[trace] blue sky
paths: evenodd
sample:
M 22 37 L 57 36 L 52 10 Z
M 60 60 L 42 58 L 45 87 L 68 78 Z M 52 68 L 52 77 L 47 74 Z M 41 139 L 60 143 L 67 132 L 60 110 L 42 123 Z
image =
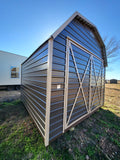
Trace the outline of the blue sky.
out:
M 84 16 L 97 26 L 102 38 L 106 36 L 110 38 L 114 36 L 118 40 L 120 40 L 120 0 L 83 0 L 59 0 L 61 1 L 53 0 L 14 0 L 0 0 L 0 50 L 6 51 L 26 56 L 28 57 L 38 46 L 42 43 L 66 20 L 76 11 L 80 12 Z M 107 69 L 106 78 L 109 79 L 113 78 L 120 79 L 120 73 L 119 69 L 120 63 L 120 56 L 116 59 L 111 60 Z

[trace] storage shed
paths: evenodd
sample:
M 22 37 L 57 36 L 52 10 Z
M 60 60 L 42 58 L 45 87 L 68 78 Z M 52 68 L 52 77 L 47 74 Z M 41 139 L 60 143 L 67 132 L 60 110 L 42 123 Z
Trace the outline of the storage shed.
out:
M 40 47 L 36 49 L 32 55 L 22 64 L 22 100 L 24 104 L 44 139 L 45 145 L 46 147 L 52 141 L 69 129 L 71 127 L 77 124 L 81 121 L 86 118 L 104 104 L 104 94 L 105 72 L 105 67 L 107 66 L 107 62 L 105 48 L 104 44 L 96 27 L 79 13 L 75 12 L 59 29 L 52 34 L 48 40 L 43 43 Z
M 110 84 L 117 84 L 117 80 L 115 79 L 111 79 L 110 82 Z

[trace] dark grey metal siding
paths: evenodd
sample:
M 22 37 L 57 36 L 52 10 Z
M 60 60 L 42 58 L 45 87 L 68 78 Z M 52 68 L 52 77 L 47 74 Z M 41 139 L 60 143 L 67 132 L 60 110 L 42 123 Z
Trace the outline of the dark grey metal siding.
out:
M 21 96 L 22 100 L 29 113 L 33 119 L 43 137 L 44 137 L 45 133 L 45 123 L 46 105 L 46 88 L 47 70 L 48 51 L 48 44 L 47 42 L 42 46 L 29 58 L 22 64 L 22 77 Z
M 63 132 L 63 125 L 64 95 L 65 72 L 66 51 L 66 40 L 67 36 L 68 36 L 80 44 L 87 49 L 100 58 L 102 58 L 102 55 L 100 46 L 96 39 L 96 38 L 90 29 L 81 23 L 77 20 L 73 20 L 55 39 L 53 45 L 53 53 L 52 74 L 52 82 L 51 101 L 50 122 L 50 141 Z M 69 85 L 68 100 L 69 98 L 68 104 L 73 103 L 72 99 L 74 99 L 79 85 L 78 85 L 76 77 L 75 69 L 74 69 L 72 60 L 72 58 L 70 62 L 69 73 Z M 76 52 L 76 56 L 75 58 L 77 59 L 80 71 L 84 71 L 89 55 L 83 53 Z M 100 87 L 104 85 L 104 67 L 103 70 L 103 74 L 101 71 L 101 78 L 99 81 L 99 86 L 97 90 L 100 90 L 100 95 L 102 100 L 101 100 L 103 103 L 103 93 L 104 87 Z M 90 79 L 89 69 L 88 69 L 84 84 L 86 84 L 85 93 L 86 91 L 86 98 L 89 99 L 89 77 Z M 93 99 L 93 108 L 94 108 L 99 105 L 98 104 L 97 93 L 95 93 L 95 95 Z M 95 84 L 94 75 L 92 75 L 93 81 L 92 79 L 93 87 L 92 85 L 93 95 L 95 90 L 94 86 Z M 96 67 L 98 71 L 100 66 L 101 68 L 101 63 L 96 60 Z M 80 112 L 78 114 L 77 109 L 75 114 L 75 116 L 79 116 Z M 84 111 L 86 113 L 83 106 L 83 110 L 81 110 L 82 114 Z M 83 104 L 83 101 L 80 96 L 79 100 L 80 102 L 80 99 Z M 60 89 L 59 86 L 57 89 L 57 85 L 60 85 Z M 89 103 L 89 100 L 87 100 L 87 103 Z M 79 108 L 79 104 L 78 102 L 78 106 Z M 96 72 L 98 75 L 97 71 Z

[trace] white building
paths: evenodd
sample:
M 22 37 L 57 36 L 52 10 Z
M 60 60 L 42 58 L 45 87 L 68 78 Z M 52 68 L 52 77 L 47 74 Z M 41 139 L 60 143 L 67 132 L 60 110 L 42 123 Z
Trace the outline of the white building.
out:
M 0 51 L 0 87 L 7 86 L 17 86 L 21 85 L 21 63 L 26 60 L 27 57 L 11 53 L 3 51 Z

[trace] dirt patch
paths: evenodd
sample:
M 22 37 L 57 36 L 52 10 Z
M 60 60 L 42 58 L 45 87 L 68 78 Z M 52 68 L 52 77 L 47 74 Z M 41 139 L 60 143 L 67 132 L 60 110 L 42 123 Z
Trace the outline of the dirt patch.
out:
M 0 91 L 0 102 L 11 102 L 11 101 L 20 99 L 20 94 L 21 96 L 20 90 L 18 91 Z

